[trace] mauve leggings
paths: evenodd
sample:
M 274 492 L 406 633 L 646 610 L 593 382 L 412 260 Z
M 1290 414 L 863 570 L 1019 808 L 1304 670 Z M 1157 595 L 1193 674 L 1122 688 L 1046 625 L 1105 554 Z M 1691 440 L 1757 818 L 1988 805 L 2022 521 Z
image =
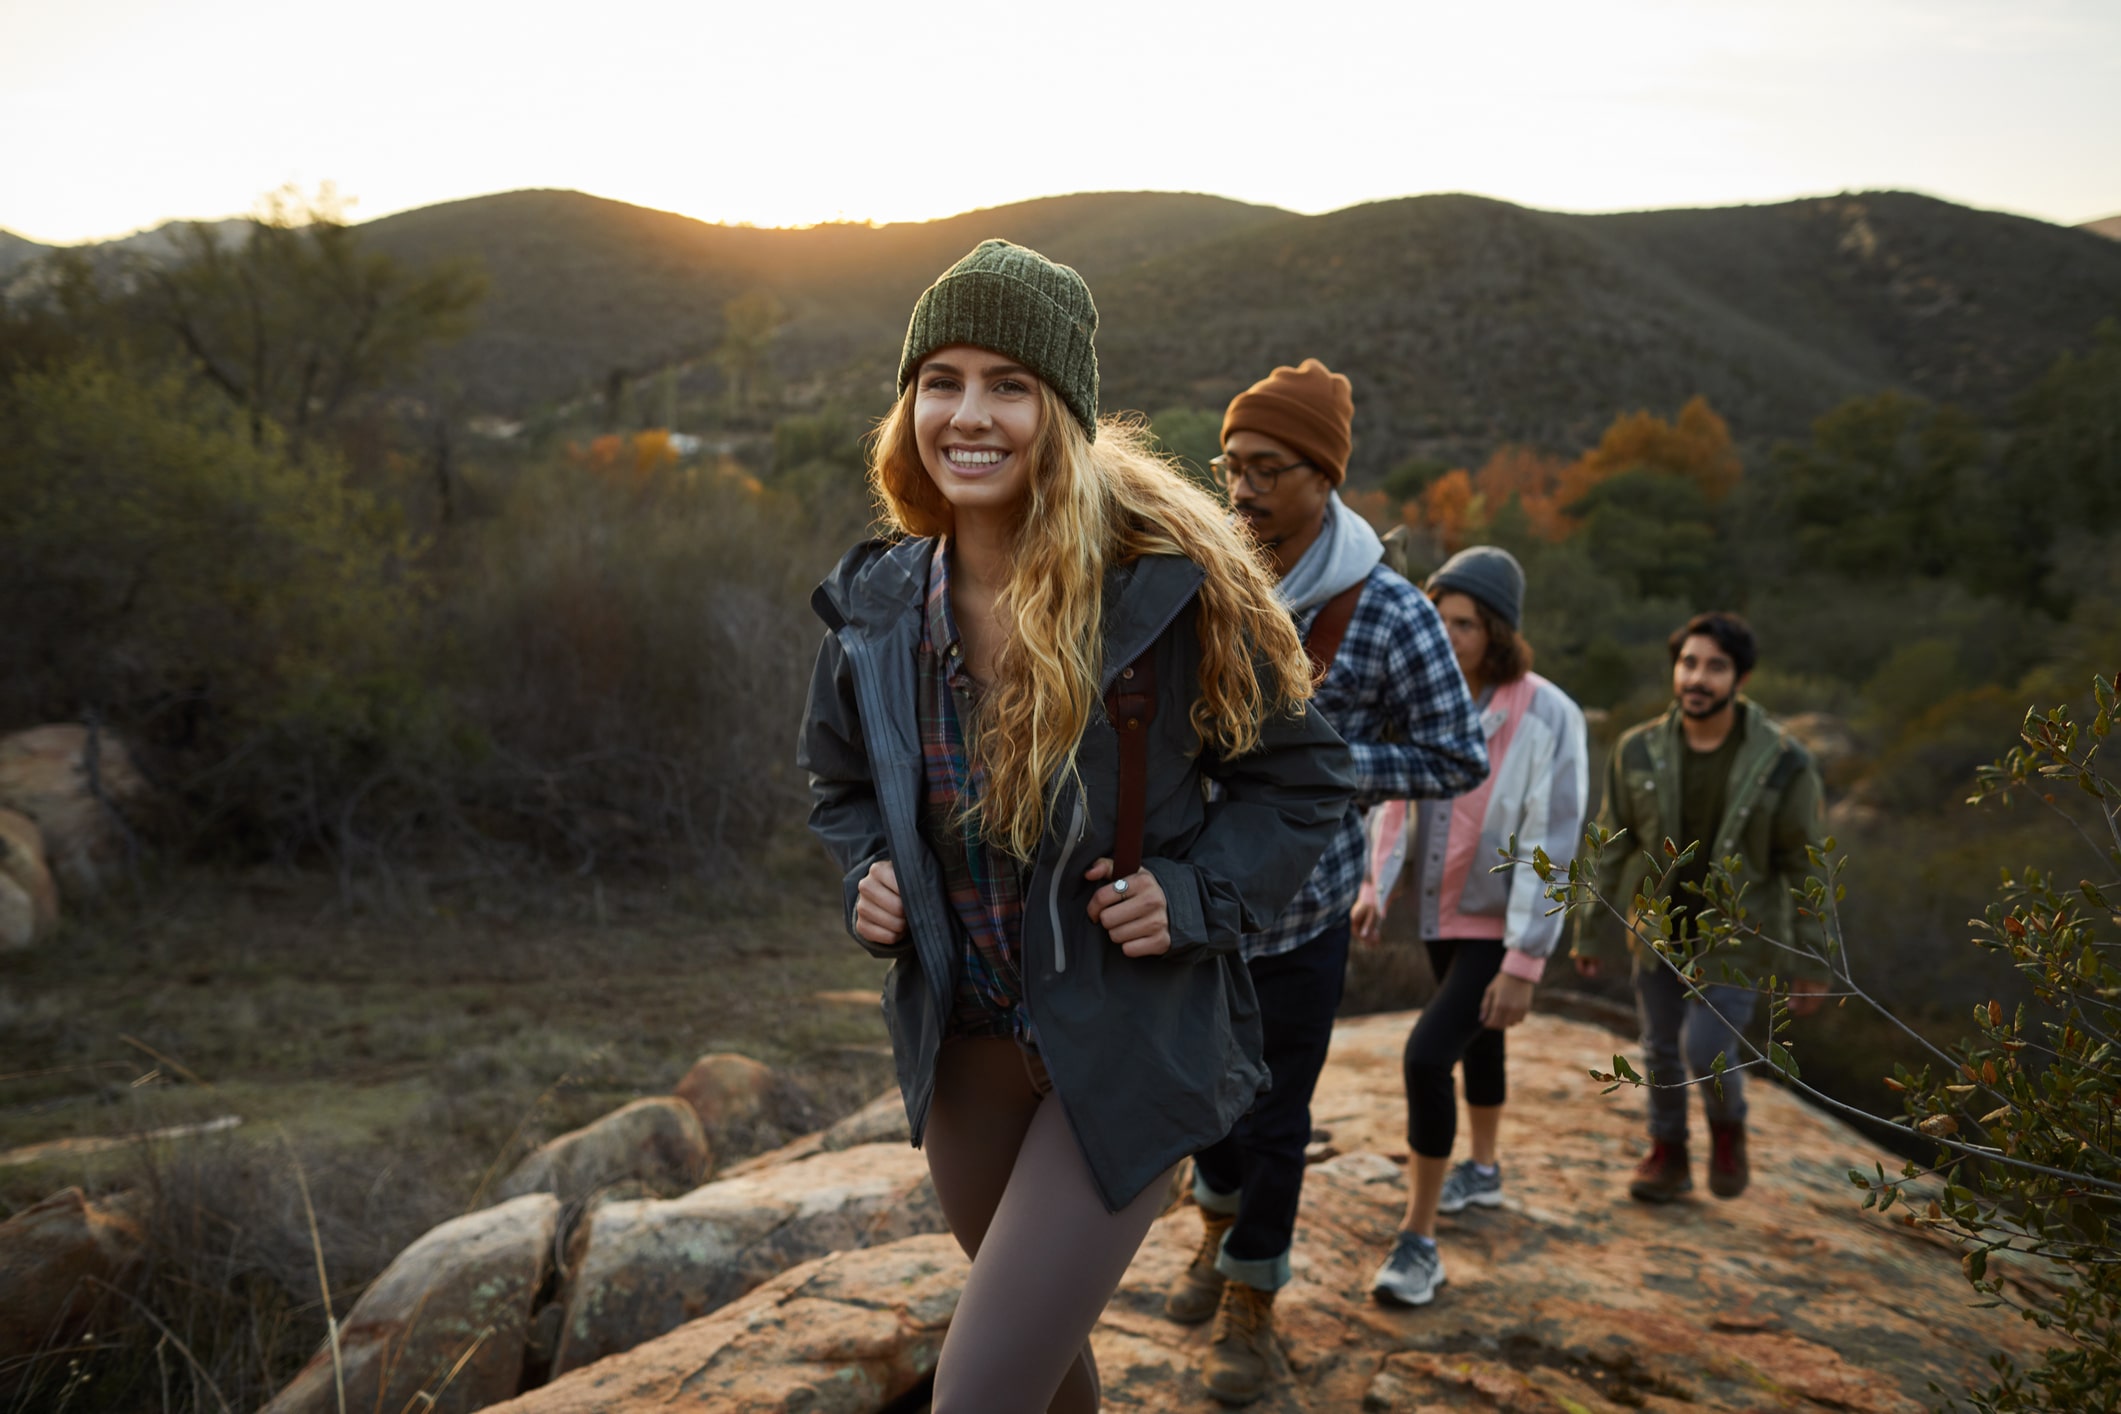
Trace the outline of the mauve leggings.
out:
M 1161 1207 L 1169 1183 L 1155 1181 L 1117 1215 L 1104 1207 L 1060 1104 L 1015 1041 L 960 1037 L 942 1045 L 922 1144 L 938 1198 L 953 1234 L 974 1262 L 939 1357 L 932 1406 L 934 1414 L 1095 1414 L 1101 1389 L 1088 1337 Z

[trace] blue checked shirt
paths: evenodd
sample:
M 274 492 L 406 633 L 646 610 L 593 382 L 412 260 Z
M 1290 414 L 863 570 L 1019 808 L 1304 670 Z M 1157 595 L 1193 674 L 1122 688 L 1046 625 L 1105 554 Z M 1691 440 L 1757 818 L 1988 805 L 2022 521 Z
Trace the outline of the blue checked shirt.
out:
M 1311 703 L 1339 733 L 1353 752 L 1357 793 L 1334 840 L 1295 899 L 1266 932 L 1244 936 L 1241 949 L 1247 960 L 1285 954 L 1346 919 L 1361 887 L 1365 850 L 1364 811 L 1382 800 L 1444 798 L 1459 795 L 1481 783 L 1489 769 L 1479 715 L 1464 682 L 1437 611 L 1424 594 L 1382 564 L 1371 571 L 1335 659 Z M 1308 634 L 1318 609 L 1298 615 L 1298 632 Z M 1397 728 L 1395 742 L 1381 740 L 1387 728 Z

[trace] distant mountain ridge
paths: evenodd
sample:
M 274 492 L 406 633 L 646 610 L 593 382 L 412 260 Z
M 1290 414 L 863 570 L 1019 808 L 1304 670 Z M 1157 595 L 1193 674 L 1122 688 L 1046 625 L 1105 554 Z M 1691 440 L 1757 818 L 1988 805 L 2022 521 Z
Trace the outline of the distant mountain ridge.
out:
M 2121 240 L 2121 214 L 2082 223 L 2078 228 L 2116 240 Z
M 1996 413 L 2063 348 L 2081 345 L 2101 316 L 2121 316 L 2121 243 L 2074 229 L 1897 192 L 1838 195 L 1761 206 L 1598 215 L 1550 213 L 1467 195 L 1437 195 L 1366 204 L 1314 217 L 1192 193 L 1093 193 L 1043 199 L 921 223 L 776 229 L 721 226 L 569 191 L 527 190 L 446 203 L 365 223 L 375 245 L 409 261 L 472 256 L 492 282 L 479 329 L 443 356 L 444 370 L 479 410 L 517 415 L 682 361 L 707 380 L 726 301 L 752 289 L 772 292 L 789 314 L 773 349 L 775 371 L 791 407 L 838 397 L 868 408 L 886 399 L 906 316 L 920 289 L 981 238 L 1001 235 L 1082 269 L 1098 300 L 1105 407 L 1152 411 L 1175 404 L 1215 408 L 1275 364 L 1315 354 L 1356 381 L 1358 470 L 1375 472 L 1410 454 L 1474 455 L 1504 439 L 1574 449 L 1626 408 L 1669 409 L 1702 392 L 1749 441 L 1802 433 L 1812 418 L 1844 398 L 1893 386 Z M 0 270 L 16 248 L 0 241 Z
M 748 289 L 769 289 L 790 312 L 774 353 L 782 385 L 812 399 L 837 394 L 870 406 L 886 395 L 907 313 L 921 288 L 982 237 L 1012 238 L 1082 269 L 1098 300 L 1105 406 L 1150 411 L 1179 403 L 1215 408 L 1275 364 L 1315 354 L 1356 380 L 1358 468 L 1375 471 L 1413 452 L 1467 456 L 1504 439 L 1578 447 L 1621 409 L 1672 408 L 1699 391 L 1751 439 L 1803 433 L 1812 418 L 1846 397 L 1894 386 L 1996 412 L 2063 348 L 2082 343 L 2101 314 L 2121 314 L 2121 246 L 2071 229 L 1896 192 L 1828 197 L 1765 206 L 1588 216 L 1541 212 L 1474 196 L 1442 195 L 1368 204 L 1314 217 L 1192 194 L 1104 193 L 1052 198 L 924 223 L 778 230 L 720 227 L 563 191 L 508 193 L 384 218 L 367 227 L 376 243 L 409 260 L 468 253 L 484 260 L 494 286 L 483 329 L 450 354 L 451 369 L 482 400 L 511 411 L 595 388 L 613 370 L 642 371 L 713 348 L 724 301 Z
M 163 257 L 175 252 L 178 229 L 201 223 L 212 229 L 224 246 L 238 239 L 248 230 L 247 218 L 227 218 L 202 222 L 171 220 L 149 229 L 107 241 L 83 243 L 77 246 L 54 246 L 32 241 L 0 228 L 0 279 L 4 279 L 26 263 L 63 249 L 77 249 L 98 254 L 119 252 L 153 258 Z

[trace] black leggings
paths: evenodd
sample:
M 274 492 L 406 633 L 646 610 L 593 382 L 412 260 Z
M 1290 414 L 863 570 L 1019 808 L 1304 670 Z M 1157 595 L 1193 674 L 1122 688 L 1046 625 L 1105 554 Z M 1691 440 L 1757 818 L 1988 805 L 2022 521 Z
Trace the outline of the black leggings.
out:
M 1500 969 L 1505 947 L 1500 939 L 1440 940 L 1424 940 L 1439 987 L 1412 1030 L 1404 1051 L 1404 1074 L 1409 1113 L 1408 1139 L 1415 1154 L 1432 1159 L 1449 1158 L 1455 1141 L 1457 1107 L 1450 1080 L 1453 1066 L 1463 1060 L 1465 1100 L 1470 1106 L 1501 1106 L 1506 1100 L 1505 1032 L 1484 1027 L 1478 1019 L 1485 991 Z

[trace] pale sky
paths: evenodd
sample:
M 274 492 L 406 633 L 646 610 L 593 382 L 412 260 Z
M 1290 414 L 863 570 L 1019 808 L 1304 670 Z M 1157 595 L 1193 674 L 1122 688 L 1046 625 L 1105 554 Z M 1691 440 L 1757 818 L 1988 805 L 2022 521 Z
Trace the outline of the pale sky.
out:
M 1850 189 L 1897 187 L 2070 224 L 2121 212 L 2121 0 L 1401 0 L 1397 3 L 1087 0 L 1072 4 L 798 3 L 793 0 L 518 0 L 512 4 L 403 0 L 324 5 L 298 0 L 0 0 L 0 227 L 50 243 L 102 238 L 176 218 L 241 214 L 279 185 L 335 183 L 360 220 L 459 197 L 525 187 L 568 187 L 705 219 L 783 225 L 834 219 L 916 220 L 1067 191 L 1137 189 L 1203 191 L 1310 212 L 1421 192 L 1472 191 L 1532 206 L 1593 211 L 1765 201 Z

